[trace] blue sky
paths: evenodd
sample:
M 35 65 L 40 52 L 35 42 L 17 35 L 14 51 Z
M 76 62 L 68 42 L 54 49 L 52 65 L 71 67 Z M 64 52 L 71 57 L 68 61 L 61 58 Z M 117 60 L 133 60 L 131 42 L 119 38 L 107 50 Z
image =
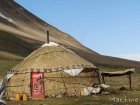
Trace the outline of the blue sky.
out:
M 34 14 L 48 23 L 67 33 L 68 33 L 74 37 L 84 45 L 101 54 L 105 55 L 116 56 L 131 59 L 140 60 L 140 0 L 15 0 L 16 2 L 20 4 Z

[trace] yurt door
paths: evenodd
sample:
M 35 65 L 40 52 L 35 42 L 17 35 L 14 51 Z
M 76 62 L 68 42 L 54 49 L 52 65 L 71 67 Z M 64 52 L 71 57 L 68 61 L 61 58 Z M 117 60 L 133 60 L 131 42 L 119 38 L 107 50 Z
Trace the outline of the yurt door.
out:
M 44 90 L 44 80 L 43 82 L 44 78 L 43 80 L 44 74 L 40 72 L 39 73 L 33 72 L 32 73 L 32 98 L 35 99 L 43 99 L 45 97 Z

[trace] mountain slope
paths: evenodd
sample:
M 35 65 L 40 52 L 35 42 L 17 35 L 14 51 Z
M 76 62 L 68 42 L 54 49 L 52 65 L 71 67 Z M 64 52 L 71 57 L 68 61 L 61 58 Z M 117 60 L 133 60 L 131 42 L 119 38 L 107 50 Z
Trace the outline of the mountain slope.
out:
M 0 5 L 0 42 L 1 46 L 0 47 L 0 51 L 8 53 L 4 55 L 1 52 L 0 54 L 2 57 L 7 58 L 7 54 L 9 54 L 8 57 L 9 58 L 10 58 L 10 54 L 18 57 L 15 58 L 21 58 L 26 56 L 36 49 L 42 44 L 46 41 L 46 32 L 44 32 L 48 29 L 50 32 L 50 40 L 70 47 L 70 48 L 74 49 L 74 51 L 82 57 L 93 63 L 104 64 L 114 66 L 114 65 L 117 66 L 135 67 L 140 68 L 140 62 L 122 59 L 113 57 L 105 56 L 102 55 L 96 52 L 91 50 L 92 49 L 87 48 L 81 44 L 71 36 L 68 34 L 63 32 L 47 23 L 37 17 L 25 9 L 21 6 L 16 3 L 12 0 L 1 0 Z

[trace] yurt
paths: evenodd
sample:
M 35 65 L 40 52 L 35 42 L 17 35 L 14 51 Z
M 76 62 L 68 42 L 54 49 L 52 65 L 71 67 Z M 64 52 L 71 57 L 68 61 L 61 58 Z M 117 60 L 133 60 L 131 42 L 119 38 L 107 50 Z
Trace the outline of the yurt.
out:
M 32 53 L 20 63 L 16 66 L 7 72 L 7 77 L 8 81 L 7 82 L 6 95 L 8 98 L 13 97 L 17 94 L 26 94 L 33 99 L 41 99 L 48 96 L 57 96 L 64 93 L 68 95 L 72 94 L 81 95 L 81 89 L 90 85 L 96 82 L 98 82 L 97 73 L 98 75 L 98 70 L 93 64 L 82 58 L 78 55 L 71 49 L 65 46 L 52 42 L 48 43 L 50 44 L 47 43 L 43 45 Z

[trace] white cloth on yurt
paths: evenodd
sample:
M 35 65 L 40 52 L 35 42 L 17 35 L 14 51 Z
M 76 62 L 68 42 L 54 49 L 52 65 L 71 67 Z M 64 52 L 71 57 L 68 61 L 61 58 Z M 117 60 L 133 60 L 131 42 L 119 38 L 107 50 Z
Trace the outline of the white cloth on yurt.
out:
M 8 80 L 15 74 L 7 74 L 6 77 L 7 81 Z
M 6 105 L 6 102 L 4 98 L 5 89 L 4 82 L 1 78 L 0 83 L 0 105 Z
M 50 43 L 46 43 L 41 46 L 41 47 L 52 46 L 56 46 L 60 45 L 54 42 L 48 42 Z
M 62 70 L 72 76 L 77 76 L 83 69 L 84 68 L 80 69 L 76 69 L 64 70 Z

